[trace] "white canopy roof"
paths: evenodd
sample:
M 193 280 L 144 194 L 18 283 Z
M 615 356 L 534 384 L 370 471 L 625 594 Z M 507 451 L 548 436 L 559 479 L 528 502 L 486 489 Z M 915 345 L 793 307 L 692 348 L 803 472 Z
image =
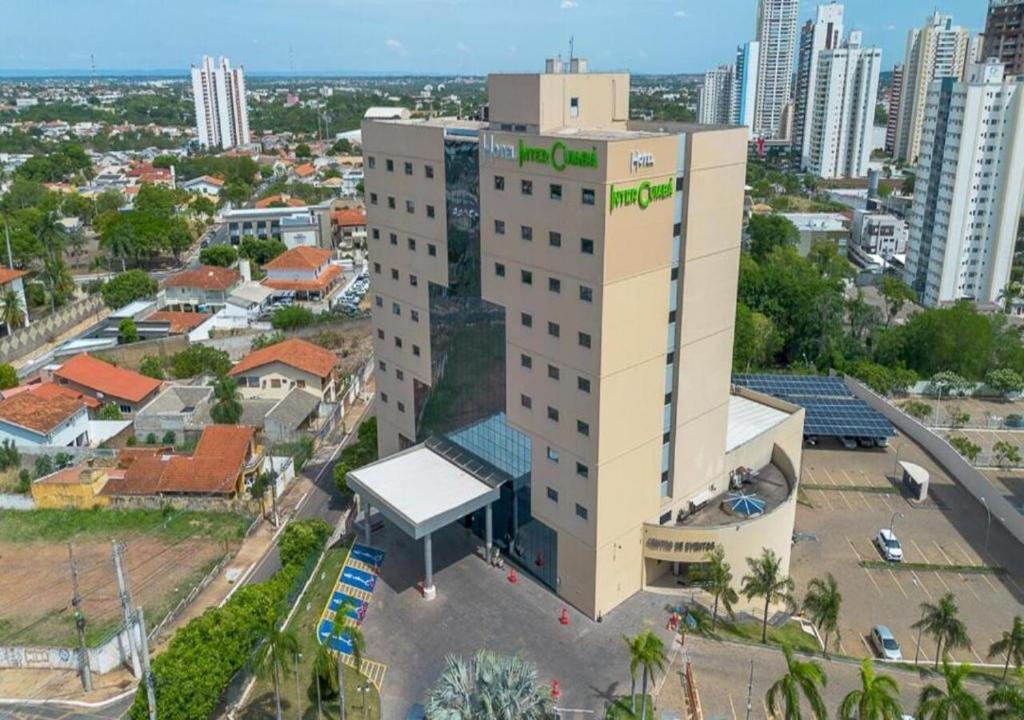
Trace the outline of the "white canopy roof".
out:
M 787 419 L 790 416 L 786 412 L 738 395 L 730 395 L 726 447 L 726 452 L 730 452 Z

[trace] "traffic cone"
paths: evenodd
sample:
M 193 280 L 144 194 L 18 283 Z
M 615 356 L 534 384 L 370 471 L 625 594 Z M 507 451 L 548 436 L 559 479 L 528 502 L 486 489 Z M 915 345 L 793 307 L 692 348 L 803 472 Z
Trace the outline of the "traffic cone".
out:
M 570 621 L 567 609 L 564 605 L 560 611 L 559 621 L 561 625 L 569 625 Z
M 560 698 L 561 691 L 560 690 L 560 682 L 556 679 L 552 681 L 551 692 L 552 699 L 557 702 Z
M 516 571 L 514 567 L 510 567 L 510 569 L 507 578 L 510 583 L 514 584 L 518 581 L 518 577 Z

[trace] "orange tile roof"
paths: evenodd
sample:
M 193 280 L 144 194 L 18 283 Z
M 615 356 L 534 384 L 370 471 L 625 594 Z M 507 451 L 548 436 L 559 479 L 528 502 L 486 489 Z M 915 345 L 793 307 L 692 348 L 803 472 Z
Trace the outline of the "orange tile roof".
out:
M 300 199 L 281 194 L 277 194 L 256 201 L 254 207 L 258 209 L 267 208 L 276 203 L 282 203 L 287 206 L 292 207 L 306 207 L 306 203 Z
M 213 176 L 205 175 L 195 179 L 204 181 L 208 183 L 219 187 L 224 185 L 226 183 L 223 179 Z
M 313 280 L 288 280 L 268 278 L 261 281 L 264 286 L 277 290 L 305 291 L 309 292 L 322 291 L 329 287 L 334 281 L 342 275 L 342 268 L 337 265 L 330 265 Z
M 161 382 L 133 371 L 118 367 L 83 353 L 75 356 L 54 372 L 55 376 L 94 391 L 98 394 L 135 402 L 139 402 L 160 388 Z
M 242 277 L 236 269 L 216 266 L 200 266 L 193 269 L 183 271 L 165 280 L 165 287 L 178 287 L 197 288 L 207 290 L 228 290 L 238 283 Z
M 59 396 L 52 398 L 45 398 L 30 392 L 23 392 L 0 402 L 0 420 L 43 434 L 48 433 L 83 409 L 85 405 L 71 397 Z
M 310 163 L 306 163 L 301 165 L 300 165 L 294 169 L 295 173 L 300 176 L 303 177 L 309 176 L 315 174 L 316 170 L 314 165 Z
M 209 313 L 174 311 L 168 311 L 164 310 L 155 312 L 148 316 L 144 321 L 165 322 L 170 322 L 170 333 L 175 334 L 183 334 L 194 329 L 213 315 Z
M 6 268 L 0 268 L 0 285 L 5 285 L 20 277 L 26 275 L 28 271 L 22 270 L 14 270 Z
M 337 355 L 331 351 L 299 338 L 292 338 L 250 353 L 228 372 L 233 376 L 275 362 L 279 362 L 322 378 L 328 377 L 337 363 Z
M 345 209 L 334 211 L 330 213 L 332 224 L 342 227 L 361 226 L 365 226 L 367 222 L 365 211 L 357 209 Z
M 331 256 L 331 250 L 306 246 L 298 246 L 286 251 L 269 262 L 263 265 L 264 270 L 316 270 L 329 261 Z
M 28 387 L 29 392 L 48 399 L 60 396 L 72 398 L 81 402 L 91 409 L 98 409 L 102 406 L 99 401 L 92 397 L 68 387 L 52 382 L 47 382 L 34 385 Z

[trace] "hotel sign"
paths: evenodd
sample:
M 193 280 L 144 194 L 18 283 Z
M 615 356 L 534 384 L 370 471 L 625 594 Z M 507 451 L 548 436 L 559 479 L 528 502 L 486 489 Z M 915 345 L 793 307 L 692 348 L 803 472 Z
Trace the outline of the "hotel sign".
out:
M 529 145 L 525 139 L 519 138 L 517 145 L 497 142 L 493 135 L 486 135 L 481 148 L 486 158 L 513 161 L 517 161 L 520 168 L 526 163 L 533 164 L 548 165 L 557 172 L 562 172 L 568 167 L 597 168 L 599 164 L 597 149 L 593 146 L 588 150 L 575 149 L 568 146 L 562 141 L 554 141 L 550 147 Z
M 644 555 L 649 558 L 671 561 L 688 562 L 701 562 L 720 545 L 720 534 L 713 530 L 694 528 L 684 528 L 668 526 L 648 526 L 645 530 Z
M 653 154 L 649 152 L 637 151 L 632 151 L 630 157 L 630 169 L 633 174 L 644 168 L 653 168 L 655 164 Z
M 645 546 L 649 549 L 662 552 L 683 553 L 690 554 L 699 553 L 704 554 L 712 552 L 716 546 L 715 541 L 675 541 L 651 537 L 646 540 Z
M 663 181 L 643 181 L 637 184 L 623 188 L 610 184 L 609 213 L 619 207 L 637 205 L 642 210 L 647 209 L 652 202 L 668 199 L 673 197 L 675 190 L 675 182 L 673 177 Z

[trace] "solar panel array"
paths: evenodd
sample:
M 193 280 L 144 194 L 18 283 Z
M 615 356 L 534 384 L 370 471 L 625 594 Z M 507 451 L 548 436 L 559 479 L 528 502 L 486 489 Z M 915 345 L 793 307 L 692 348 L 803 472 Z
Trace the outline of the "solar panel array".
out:
M 774 396 L 805 408 L 804 434 L 830 437 L 881 438 L 895 436 L 894 428 L 889 420 L 862 400 L 853 396 L 841 378 L 817 376 L 771 375 L 738 375 L 733 375 L 733 383 L 760 392 Z

